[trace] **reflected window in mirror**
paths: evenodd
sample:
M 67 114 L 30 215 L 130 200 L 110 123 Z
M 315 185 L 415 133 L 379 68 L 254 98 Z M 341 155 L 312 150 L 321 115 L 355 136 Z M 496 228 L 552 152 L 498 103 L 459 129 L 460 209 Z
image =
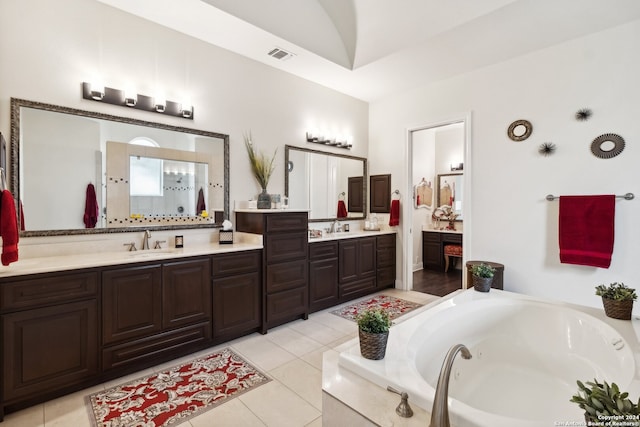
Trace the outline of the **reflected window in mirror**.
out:
M 25 229 L 20 236 L 33 236 L 102 233 L 115 230 L 120 231 L 135 231 L 153 226 L 158 229 L 171 229 L 213 227 L 229 216 L 229 137 L 225 134 L 181 127 L 12 98 L 11 103 L 12 132 L 11 139 L 11 191 L 23 204 Z M 207 165 L 207 171 L 183 208 L 194 213 L 188 219 L 182 218 L 178 221 L 173 213 L 179 208 L 172 203 L 171 217 L 156 204 L 143 219 L 131 217 L 129 209 L 129 157 L 124 150 L 116 156 L 121 173 L 108 174 L 109 162 L 108 141 L 125 141 L 119 143 L 142 150 L 129 154 L 143 157 L 163 159 L 163 169 L 174 160 Z M 83 218 L 88 184 L 94 184 L 100 217 L 95 229 L 84 229 Z M 116 195 L 118 201 L 126 200 L 126 210 L 118 214 L 118 221 L 109 224 L 107 218 L 120 207 L 109 203 L 109 185 L 120 185 L 116 191 L 113 187 L 110 195 Z M 203 190 L 204 202 L 210 214 L 206 219 L 196 214 L 196 203 L 200 186 Z M 162 188 L 158 191 L 157 186 L 152 192 L 165 194 L 167 175 L 163 173 L 160 178 Z M 151 156 L 149 150 L 157 150 Z
M 288 166 L 285 170 L 285 195 L 289 198 L 289 208 L 309 210 L 309 221 L 326 221 L 338 218 L 339 206 L 341 199 L 347 199 L 347 219 L 363 219 L 366 208 L 366 183 L 363 177 L 367 176 L 367 162 L 365 158 L 331 153 L 285 145 L 285 162 Z M 359 201 L 357 206 L 351 205 L 353 200 Z M 352 183 L 355 176 L 357 185 Z
M 437 208 L 441 208 L 443 206 L 449 206 L 451 210 L 456 216 L 455 221 L 463 221 L 463 197 L 464 193 L 463 174 L 441 174 L 437 176 L 436 188 L 437 192 L 436 196 Z

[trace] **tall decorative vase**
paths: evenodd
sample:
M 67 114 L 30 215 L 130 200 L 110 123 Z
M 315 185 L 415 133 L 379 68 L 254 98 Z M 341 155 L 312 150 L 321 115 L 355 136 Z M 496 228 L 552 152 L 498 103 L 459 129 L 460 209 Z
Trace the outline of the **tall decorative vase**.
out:
M 270 209 L 271 207 L 271 197 L 267 192 L 266 188 L 263 188 L 261 193 L 258 195 L 257 206 L 258 209 Z

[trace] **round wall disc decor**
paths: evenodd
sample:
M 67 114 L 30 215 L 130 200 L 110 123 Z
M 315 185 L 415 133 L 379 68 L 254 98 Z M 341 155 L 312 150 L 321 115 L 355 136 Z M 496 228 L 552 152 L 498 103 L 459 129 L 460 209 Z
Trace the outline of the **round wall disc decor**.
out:
M 599 158 L 606 159 L 612 158 L 620 154 L 623 150 L 625 146 L 625 141 L 621 136 L 611 133 L 603 134 L 594 139 L 591 145 L 591 150 L 594 155 Z
M 522 141 L 527 139 L 531 135 L 532 131 L 532 126 L 530 122 L 526 120 L 515 120 L 509 127 L 507 133 L 510 139 L 514 141 Z

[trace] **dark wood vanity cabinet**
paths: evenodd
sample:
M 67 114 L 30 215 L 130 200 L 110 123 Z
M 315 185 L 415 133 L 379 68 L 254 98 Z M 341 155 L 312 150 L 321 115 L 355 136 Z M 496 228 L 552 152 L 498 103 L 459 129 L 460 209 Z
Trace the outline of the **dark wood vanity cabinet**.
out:
M 262 234 L 264 247 L 263 252 L 263 269 L 264 279 L 262 332 L 266 333 L 267 329 L 301 317 L 307 319 L 309 311 L 308 263 L 308 212 L 263 211 L 251 212 L 236 212 L 236 230 L 249 233 Z
M 195 350 L 202 347 L 211 341 L 212 298 L 210 261 L 208 257 L 203 257 L 166 263 L 127 267 L 104 271 L 102 275 L 102 327 L 103 331 L 102 366 L 103 370 L 130 367 L 134 368 L 147 361 L 166 359 L 179 352 L 183 354 L 189 349 Z
M 262 253 L 258 250 L 213 256 L 213 302 L 214 306 L 213 331 L 214 342 L 218 343 L 226 341 L 242 336 L 260 329 L 262 312 L 261 307 L 262 296 L 261 263 Z
M 89 384 L 99 372 L 98 292 L 98 273 L 93 270 L 75 273 L 55 273 L 4 279 L 0 281 L 0 317 L 2 324 L 2 397 L 0 405 L 0 421 L 6 409 L 23 407 L 25 402 L 46 398 L 52 398 Z
M 388 234 L 384 235 L 376 236 L 376 251 L 377 267 L 376 276 L 377 274 L 376 287 L 379 289 L 395 285 L 396 269 L 396 238 L 395 234 Z
M 341 300 L 350 299 L 372 292 L 376 289 L 376 275 L 377 271 L 376 254 L 376 236 L 350 239 L 344 239 L 339 241 L 339 296 Z
M 446 244 L 462 244 L 462 233 L 431 231 L 423 231 L 423 268 L 432 270 L 443 271 L 445 266 L 443 249 Z
M 315 243 L 309 245 L 309 306 L 311 313 L 320 310 L 336 305 L 339 301 L 339 295 L 338 270 L 339 266 L 338 257 L 338 241 L 323 242 Z

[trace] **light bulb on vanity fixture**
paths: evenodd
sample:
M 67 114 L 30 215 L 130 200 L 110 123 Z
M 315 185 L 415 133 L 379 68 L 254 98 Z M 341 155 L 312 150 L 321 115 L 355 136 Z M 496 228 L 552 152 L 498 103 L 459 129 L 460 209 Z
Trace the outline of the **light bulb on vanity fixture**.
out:
M 92 99 L 98 101 L 102 101 L 105 95 L 105 90 L 104 85 L 94 83 L 90 83 L 92 84 L 89 84 L 89 92 Z
M 166 101 L 164 96 L 163 95 L 159 95 L 155 97 L 154 107 L 157 113 L 164 113 L 166 109 Z

